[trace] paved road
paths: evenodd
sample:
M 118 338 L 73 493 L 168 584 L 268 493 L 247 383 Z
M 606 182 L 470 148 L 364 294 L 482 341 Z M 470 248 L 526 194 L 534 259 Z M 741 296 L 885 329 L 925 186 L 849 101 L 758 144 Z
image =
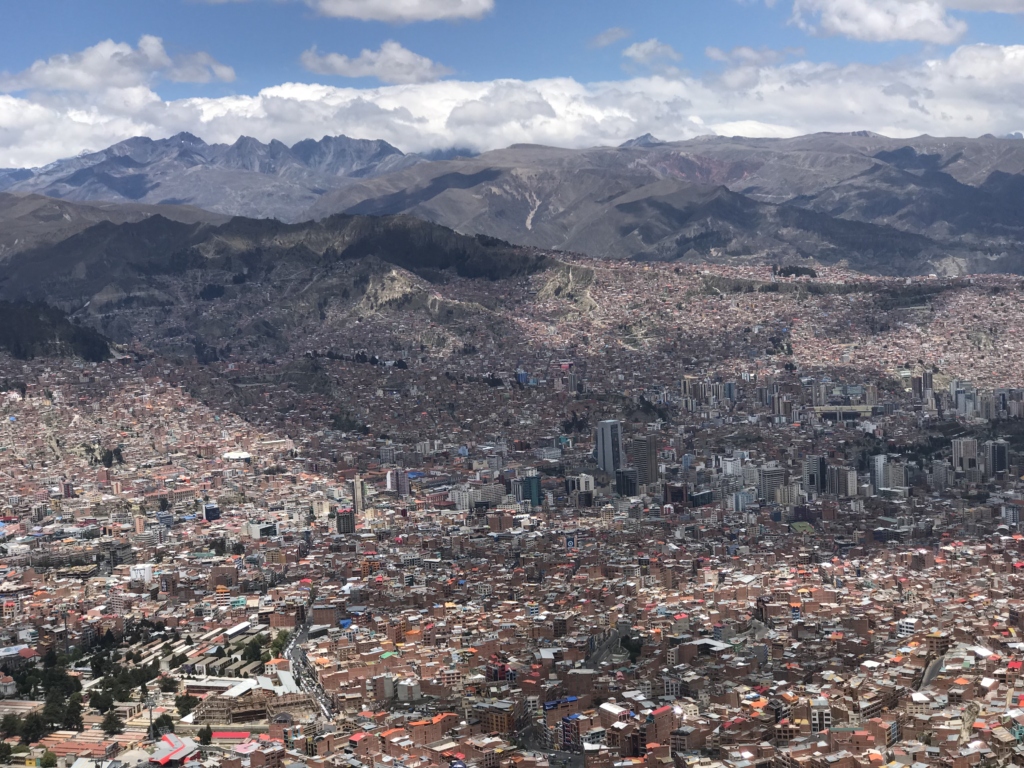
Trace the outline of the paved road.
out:
M 315 675 L 305 662 L 305 655 L 299 646 L 307 640 L 310 624 L 309 620 L 294 631 L 284 654 L 290 660 L 292 669 L 298 683 L 303 690 L 314 695 L 318 702 L 325 717 L 329 719 L 333 717 L 331 702 L 318 683 Z
M 616 629 L 611 634 L 608 639 L 598 646 L 590 657 L 585 663 L 585 666 L 592 669 L 597 669 L 608 653 L 617 648 L 622 637 L 625 633 L 620 630 Z
M 560 751 L 553 751 L 542 748 L 538 733 L 533 724 L 521 732 L 521 739 L 525 749 L 542 754 L 548 757 L 551 768 L 574 768 L 583 768 L 584 764 L 583 755 Z

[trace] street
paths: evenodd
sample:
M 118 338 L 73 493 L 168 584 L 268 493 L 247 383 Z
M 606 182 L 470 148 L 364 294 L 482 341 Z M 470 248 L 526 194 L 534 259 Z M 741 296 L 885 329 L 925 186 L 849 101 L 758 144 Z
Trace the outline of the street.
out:
M 317 700 L 325 717 L 331 719 L 333 715 L 330 700 L 324 692 L 317 681 L 316 676 L 306 663 L 305 655 L 300 646 L 307 641 L 310 622 L 306 621 L 293 633 L 283 655 L 289 659 L 294 676 L 302 690 L 313 695 Z

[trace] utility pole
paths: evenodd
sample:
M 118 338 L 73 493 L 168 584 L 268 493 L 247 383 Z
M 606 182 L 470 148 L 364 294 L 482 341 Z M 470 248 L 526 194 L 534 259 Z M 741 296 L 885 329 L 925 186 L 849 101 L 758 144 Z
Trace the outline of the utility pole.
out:
M 151 696 L 146 702 L 149 708 L 149 733 L 150 741 L 155 741 L 154 731 L 153 724 L 153 709 L 155 702 Z

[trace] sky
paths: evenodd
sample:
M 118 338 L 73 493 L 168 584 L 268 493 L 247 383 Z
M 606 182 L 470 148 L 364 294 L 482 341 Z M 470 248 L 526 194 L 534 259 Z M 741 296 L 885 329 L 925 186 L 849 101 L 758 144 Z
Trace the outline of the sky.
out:
M 458 147 L 484 151 L 520 142 L 579 147 L 616 144 L 648 132 L 665 141 L 714 134 L 780 138 L 821 131 L 871 131 L 895 137 L 1007 135 L 1024 130 L 1024 0 L 92 0 L 0 0 L 0 167 L 35 167 L 141 135 L 160 139 L 186 130 L 211 143 L 232 143 L 243 135 L 289 143 L 330 135 L 386 140 L 407 152 Z

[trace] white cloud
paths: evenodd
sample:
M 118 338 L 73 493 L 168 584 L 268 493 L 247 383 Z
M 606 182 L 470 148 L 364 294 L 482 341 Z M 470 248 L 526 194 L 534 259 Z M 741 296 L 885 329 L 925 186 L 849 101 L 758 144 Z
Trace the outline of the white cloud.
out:
M 678 61 L 683 57 L 670 45 L 660 42 L 656 37 L 649 40 L 631 45 L 623 51 L 623 56 L 642 64 L 651 64 L 658 60 L 667 59 Z
M 301 60 L 306 69 L 314 74 L 333 75 L 350 78 L 374 77 L 384 83 L 404 84 L 433 82 L 453 73 L 451 69 L 413 52 L 390 40 L 383 43 L 378 51 L 364 49 L 358 57 L 352 58 L 336 53 L 318 54 L 315 46 L 302 54 Z
M 494 9 L 494 0 L 305 0 L 306 4 L 322 15 L 339 18 L 350 18 L 367 21 L 381 21 L 393 23 L 465 19 L 480 19 Z
M 960 10 L 983 12 L 1024 13 L 1024 0 L 946 0 L 945 5 L 950 8 Z
M 38 60 L 27 69 L 14 74 L 0 72 L 0 92 L 15 92 L 29 89 L 87 91 L 115 88 L 129 88 L 148 84 L 157 76 L 177 82 L 205 83 L 214 80 L 232 82 L 235 78 L 234 70 L 202 52 L 169 56 L 160 38 L 147 35 L 141 38 L 135 49 L 128 44 L 108 40 L 74 54 L 60 54 L 45 60 Z
M 860 40 L 878 42 L 910 40 L 950 45 L 960 39 L 967 30 L 966 21 L 950 16 L 940 0 L 794 0 L 792 22 L 812 34 L 839 35 Z
M 765 48 L 755 49 L 745 46 L 738 46 L 727 52 L 715 47 L 706 47 L 705 54 L 708 58 L 716 61 L 728 63 L 738 66 L 763 66 L 781 63 L 788 56 L 802 57 L 807 52 L 802 48 L 785 48 L 781 50 L 776 50 Z
M 147 56 L 145 65 L 112 70 L 109 81 L 97 73 L 98 65 L 82 66 L 81 81 L 73 90 L 50 70 L 4 77 L 32 81 L 23 92 L 0 96 L 0 167 L 36 166 L 138 135 L 165 137 L 186 129 L 210 142 L 234 142 L 240 134 L 290 143 L 327 134 L 384 139 L 409 152 L 457 145 L 483 150 L 524 142 L 574 147 L 615 144 L 648 132 L 666 140 L 680 140 L 707 133 L 789 136 L 819 131 L 871 130 L 892 136 L 1009 134 L 1024 129 L 1024 46 L 966 45 L 946 56 L 914 63 L 903 60 L 877 66 L 784 61 L 757 51 L 754 56 L 744 51 L 724 52 L 725 70 L 705 77 L 684 73 L 635 77 L 618 81 L 582 83 L 570 78 L 524 81 L 466 82 L 453 79 L 364 89 L 288 82 L 252 95 L 164 101 L 148 72 L 168 70 L 156 47 L 115 47 L 124 55 Z
M 949 13 L 950 10 L 981 12 L 1024 13 L 1024 0 L 794 0 L 791 22 L 812 34 L 823 35 L 840 35 L 859 40 L 878 42 L 906 40 L 940 44 L 956 43 L 966 32 L 969 26 L 966 21 Z
M 605 48 L 623 39 L 628 38 L 631 34 L 628 30 L 621 27 L 612 27 L 591 38 L 588 42 L 588 47 L 593 48 Z

